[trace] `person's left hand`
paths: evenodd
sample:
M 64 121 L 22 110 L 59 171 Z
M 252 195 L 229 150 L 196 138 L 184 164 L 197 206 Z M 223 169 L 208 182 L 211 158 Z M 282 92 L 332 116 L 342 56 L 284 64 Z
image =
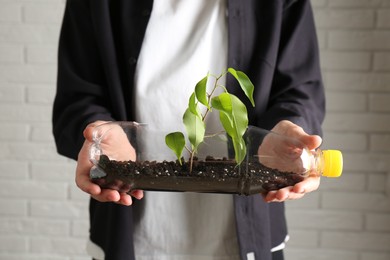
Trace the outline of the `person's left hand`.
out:
M 288 200 L 300 199 L 306 194 L 311 192 L 317 190 L 320 184 L 320 177 L 313 173 L 313 174 L 293 186 L 286 187 L 275 191 L 271 191 L 264 195 L 264 200 L 267 202 L 282 202 Z M 283 120 L 278 123 L 271 131 L 287 136 L 292 137 L 297 139 L 306 145 L 308 149 L 315 149 L 320 146 L 322 140 L 320 136 L 314 135 L 309 135 L 305 133 L 303 129 L 297 125 L 287 120 Z
M 139 199 L 143 199 L 143 191 L 139 190 L 134 190 L 128 193 L 110 189 L 103 189 L 99 186 L 91 181 L 90 176 L 90 171 L 93 165 L 89 158 L 91 146 L 94 144 L 93 138 L 94 132 L 97 128 L 104 133 L 105 139 L 100 143 L 100 147 L 105 151 L 105 154 L 115 159 L 124 161 L 129 160 L 135 161 L 136 157 L 136 153 L 134 149 L 131 145 L 122 129 L 119 125 L 111 124 L 104 124 L 109 122 L 97 121 L 96 122 L 89 124 L 84 131 L 85 142 L 79 153 L 77 164 L 75 181 L 78 187 L 83 191 L 91 195 L 92 198 L 101 202 L 112 202 L 123 205 L 130 206 L 133 202 L 132 197 Z

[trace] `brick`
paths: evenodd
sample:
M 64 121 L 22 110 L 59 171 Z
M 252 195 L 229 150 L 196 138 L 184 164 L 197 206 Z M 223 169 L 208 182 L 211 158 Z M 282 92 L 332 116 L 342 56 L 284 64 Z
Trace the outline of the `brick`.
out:
M 370 146 L 370 150 L 374 151 L 375 152 L 383 152 L 390 153 L 390 134 L 384 134 L 386 133 L 382 134 L 371 134 L 369 140 Z
M 79 218 L 83 218 L 85 219 L 88 215 L 88 202 L 84 202 L 56 201 L 56 202 L 44 200 L 35 200 L 31 202 L 31 216 L 36 217 L 59 218 L 70 218 L 74 219 Z
M 46 45 L 41 44 L 37 45 L 29 45 L 27 48 L 27 62 L 30 63 L 41 63 L 56 64 L 57 62 L 57 53 L 58 47 L 54 45 Z
M 28 162 L 15 161 L 0 161 L 0 173 L 1 171 L 0 179 L 3 180 L 26 180 L 29 176 Z
M 387 83 L 390 82 L 390 73 L 374 73 L 370 72 L 366 73 L 342 72 L 328 72 L 325 74 L 326 80 L 326 86 L 328 90 L 333 90 L 342 91 L 340 90 L 349 91 L 365 91 L 370 92 L 383 91 L 390 92 L 390 85 Z
M 327 0 L 312 0 L 311 3 L 313 7 L 313 9 L 317 9 L 317 8 L 326 6 L 327 2 Z
M 362 251 L 360 260 L 386 260 L 390 259 L 390 253 L 378 252 L 363 252 Z
M 0 22 L 21 22 L 21 4 L 19 3 L 13 3 L 9 2 L 11 3 L 1 3 L 0 14 Z
M 389 20 L 390 14 L 390 9 L 380 9 L 382 10 L 377 10 L 377 27 L 380 28 L 390 28 L 390 18 Z
M 90 258 L 91 257 L 87 256 L 82 257 L 76 256 L 73 257 L 72 256 L 70 260 L 90 260 Z
M 68 256 L 85 254 L 86 241 L 84 239 L 76 238 L 58 238 L 54 237 L 52 238 L 38 237 L 31 240 L 31 251 L 35 253 L 53 253 L 66 255 Z
M 387 154 L 367 153 L 357 153 L 343 152 L 343 156 L 344 162 L 343 167 L 345 172 L 346 171 L 361 172 L 365 173 L 369 172 L 370 173 L 380 173 L 388 171 L 389 167 L 388 156 Z
M 316 209 L 320 207 L 320 193 L 318 192 L 311 192 L 313 193 L 307 194 L 302 198 L 303 199 L 288 201 L 286 204 L 286 208 L 291 209 Z
M 331 7 L 345 7 L 349 8 L 362 7 L 378 7 L 382 5 L 383 3 L 387 1 L 388 0 L 328 0 L 328 5 Z
M 12 254 L 2 253 L 0 251 L 0 260 L 46 260 L 68 260 L 70 259 L 66 256 L 57 256 L 53 254 L 47 254 L 49 255 L 41 254 L 35 254 L 35 255 L 31 253 L 16 253 Z M 90 260 L 90 256 L 89 259 L 87 260 Z
M 61 23 L 64 10 L 64 5 L 62 2 L 61 4 L 57 3 L 37 3 L 29 4 L 29 3 L 24 5 L 24 20 L 28 23 L 41 23 L 45 24 L 52 23 Z
M 321 234 L 321 241 L 322 245 L 326 247 L 330 247 L 336 249 L 341 249 L 364 250 L 369 250 L 376 251 L 374 250 L 385 251 L 390 251 L 389 244 L 390 246 L 390 234 L 380 233 L 362 232 L 358 235 L 354 232 L 330 232 L 326 231 Z
M 0 129 L 0 140 L 15 141 L 26 141 L 28 140 L 29 132 L 30 130 L 28 125 L 26 124 L 11 123 L 7 123 L 7 125 L 3 125 Z
M 364 218 L 362 214 L 353 212 L 338 211 L 326 210 L 306 210 L 303 212 L 299 209 L 295 210 L 289 209 L 288 216 L 289 214 L 289 226 L 294 229 L 317 230 L 350 230 L 348 231 L 354 230 L 358 231 L 363 229 Z
M 31 175 L 33 180 L 42 181 L 40 180 L 49 181 L 56 181 L 61 182 L 74 183 L 76 164 L 75 166 L 75 162 L 67 163 L 59 161 L 60 162 L 33 162 L 31 166 Z
M 24 101 L 24 89 L 23 85 L 14 83 L 6 82 L 0 82 L 0 102 L 1 104 L 10 103 L 23 103 Z
M 89 194 L 88 194 L 84 192 L 78 188 L 74 181 L 70 184 L 70 198 L 75 201 L 76 200 L 89 201 L 90 197 Z
M 375 14 L 373 10 L 367 9 L 332 9 L 329 8 L 325 9 L 320 9 L 315 11 L 315 18 L 316 24 L 318 28 L 336 28 L 339 30 L 345 28 L 359 28 L 373 28 L 375 25 Z
M 2 23 L 0 26 L 0 43 L 19 43 L 23 44 L 30 43 L 42 43 L 46 44 L 51 43 L 55 45 L 58 43 L 59 32 L 60 30 L 60 25 L 46 25 L 44 24 L 40 25 L 34 24 L 36 25 L 30 24 L 6 24 Z
M 374 55 L 373 67 L 375 71 L 390 71 L 390 52 L 375 52 Z
M 322 51 L 321 54 L 321 66 L 323 70 L 330 71 L 368 71 L 371 67 L 372 59 L 372 55 L 368 52 L 356 52 L 340 51 L 336 52 L 328 51 Z
M 17 253 L 23 252 L 27 252 L 28 248 L 28 243 L 27 238 L 8 234 L 9 235 L 2 235 L 4 234 L 0 235 L 0 252 L 4 253 L 7 252 L 19 252 Z
M 26 216 L 27 214 L 27 202 L 24 200 L 11 199 L 5 198 L 7 199 L 0 199 L 0 215 L 3 216 Z
M 52 132 L 52 126 L 48 124 L 34 125 L 36 124 L 32 125 L 31 134 L 31 139 L 32 141 L 45 142 L 49 142 L 47 141 L 53 142 L 54 138 Z
M 349 131 L 366 133 L 371 132 L 375 132 L 382 133 L 390 131 L 390 124 L 386 123 L 390 121 L 390 115 L 386 114 L 366 113 L 357 114 L 353 113 L 328 113 L 323 125 L 326 131 Z
M 328 45 L 330 49 L 335 50 L 364 50 L 368 51 L 377 50 L 390 50 L 390 31 L 374 31 L 370 30 L 366 31 L 346 30 L 329 31 Z
M 0 143 L 0 157 L 7 159 L 31 160 L 52 160 L 54 161 L 59 158 L 57 154 L 55 149 L 54 144 L 48 143 L 20 143 L 4 144 Z
M 341 191 L 348 192 L 352 191 L 357 192 L 362 192 L 366 190 L 367 189 L 366 184 L 366 174 L 362 173 L 350 172 L 343 171 L 342 176 L 336 179 L 323 177 L 321 180 L 321 184 L 319 190 L 320 191 Z
M 53 3 L 51 4 L 58 3 L 63 3 L 67 0 L 0 0 L 1 3 L 14 3 L 16 2 L 24 4 L 25 3 Z
M 374 93 L 369 95 L 369 110 L 373 112 L 390 112 L 390 101 L 389 103 L 390 97 L 390 92 L 389 94 L 385 93 L 377 93 L 379 94 Z
M 0 78 L 6 81 L 10 81 L 20 83 L 29 83 L 33 82 L 38 83 L 54 83 L 56 80 L 56 73 L 57 75 L 56 67 L 51 65 L 43 65 L 39 64 L 29 65 L 24 64 L 20 65 L 8 64 L 10 65 L 0 65 Z
M 56 88 L 55 84 L 53 83 L 54 84 L 44 85 L 40 85 L 28 86 L 27 89 L 27 102 L 33 104 L 47 104 L 52 105 L 54 100 Z
M 367 189 L 368 191 L 373 192 L 378 192 L 385 193 L 387 189 L 387 182 L 389 177 L 387 171 L 386 173 L 382 173 L 368 174 Z
M 5 234 L 11 234 L 25 236 L 68 236 L 70 228 L 69 220 L 53 220 L 49 219 L 25 218 L 3 218 L 0 222 L 0 233 Z
M 323 141 L 321 145 L 321 149 L 338 149 L 344 151 L 353 151 L 362 152 L 368 150 L 369 143 L 367 134 L 339 132 L 326 131 L 323 136 Z
M 287 243 L 287 248 L 290 248 L 290 246 L 295 247 L 301 247 L 301 246 L 313 248 L 318 247 L 319 243 L 319 232 L 315 230 L 299 229 L 297 229 L 293 227 L 289 227 L 289 235 L 290 237 L 288 242 Z M 287 216 L 287 220 L 289 224 L 290 223 L 290 219 L 294 216 L 292 214 L 291 217 L 288 211 Z
M 388 214 L 374 213 L 367 213 L 366 216 L 366 229 L 369 231 L 390 232 L 390 215 Z
M 328 259 L 337 260 L 360 260 L 359 255 L 356 251 L 339 250 L 312 248 L 292 248 L 286 247 L 285 253 L 286 259 L 293 260 L 330 260 Z
M 51 118 L 52 108 L 51 106 L 47 105 L 33 104 L 35 105 L 20 105 L 16 106 L 11 104 L 0 104 L 0 121 L 6 121 L 10 123 L 21 122 L 25 123 L 28 122 L 47 122 L 47 120 Z
M 356 193 L 348 192 L 350 193 L 342 192 L 322 192 L 322 205 L 324 209 L 329 209 L 352 210 L 367 211 L 386 212 L 390 212 L 390 198 L 384 194 L 376 193 Z
M 0 196 L 11 198 L 24 198 L 27 193 L 29 199 L 45 199 L 50 200 L 63 199 L 67 198 L 67 184 L 48 182 L 37 182 L 29 181 L 11 180 L 7 181 L 3 180 L 0 180 L 0 185 L 3 189 L 0 189 Z
M 11 45 L 1 44 L 0 47 L 0 62 L 1 64 L 14 63 L 21 63 L 24 61 L 23 46 L 24 45 Z M 1 18 L 1 13 L 0 16 Z
M 362 112 L 367 111 L 368 105 L 368 96 L 364 93 L 337 92 L 333 91 L 327 91 L 326 95 L 327 101 L 327 111 L 331 111 L 331 112 L 335 111 L 350 112 Z
M 85 219 L 86 220 L 78 220 L 72 221 L 71 232 L 72 236 L 79 237 L 87 238 L 89 234 L 89 230 L 90 226 L 89 224 L 89 220 Z

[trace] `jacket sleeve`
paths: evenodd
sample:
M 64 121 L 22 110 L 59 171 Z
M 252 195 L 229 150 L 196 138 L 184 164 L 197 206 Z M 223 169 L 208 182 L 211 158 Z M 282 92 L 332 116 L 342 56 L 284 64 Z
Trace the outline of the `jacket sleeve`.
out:
M 294 0 L 285 2 L 281 20 L 280 39 L 274 66 L 273 75 L 268 103 L 264 113 L 257 114 L 256 122 L 262 127 L 270 129 L 277 123 L 285 118 L 301 126 L 307 132 L 311 134 L 322 134 L 321 125 L 323 121 L 325 112 L 325 98 L 320 67 L 319 53 L 316 32 L 312 10 L 309 0 Z
M 53 128 L 53 132 L 58 152 L 70 158 L 76 159 L 84 139 L 82 135 L 83 130 L 88 123 L 98 120 L 113 120 L 107 101 L 104 97 L 108 95 L 102 64 L 99 55 L 96 37 L 96 33 L 91 19 L 88 1 L 82 0 L 68 0 L 66 6 L 60 35 L 58 55 L 57 91 L 54 102 L 52 118 Z

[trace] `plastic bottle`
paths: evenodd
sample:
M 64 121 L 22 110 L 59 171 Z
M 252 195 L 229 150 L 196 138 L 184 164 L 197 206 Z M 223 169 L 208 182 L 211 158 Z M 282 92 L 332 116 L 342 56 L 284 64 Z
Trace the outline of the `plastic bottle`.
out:
M 165 144 L 159 144 L 157 140 L 163 140 L 164 130 L 160 138 L 159 133 L 153 132 L 153 145 L 145 144 L 150 142 L 150 134 L 146 134 L 148 127 L 132 122 L 114 122 L 96 128 L 94 135 L 94 144 L 91 149 L 91 161 L 96 165 L 91 171 L 91 179 L 102 187 L 127 192 L 134 189 L 168 191 L 222 193 L 229 193 L 247 195 L 267 192 L 296 184 L 309 176 L 339 177 L 342 171 L 343 161 L 341 152 L 337 150 L 310 150 L 298 140 L 255 127 L 249 127 L 245 136 L 247 151 L 246 158 L 239 166 L 231 158 L 235 158 L 228 152 L 231 151 L 229 140 L 224 134 L 213 135 L 212 140 L 206 141 L 204 146 L 200 147 L 199 154 L 205 153 L 204 157 L 200 157 L 194 160 L 191 173 L 189 163 L 179 164 L 178 160 L 161 160 L 161 154 L 167 155 L 168 151 L 164 151 Z M 129 159 L 128 154 L 133 153 L 136 149 L 136 157 Z M 126 149 L 122 147 L 131 147 L 131 151 Z M 217 156 L 223 151 L 224 156 Z M 154 147 L 154 149 L 148 149 L 144 147 Z M 219 145 L 223 148 L 215 149 Z M 210 152 L 216 150 L 217 154 Z M 128 139 L 128 143 L 123 141 Z

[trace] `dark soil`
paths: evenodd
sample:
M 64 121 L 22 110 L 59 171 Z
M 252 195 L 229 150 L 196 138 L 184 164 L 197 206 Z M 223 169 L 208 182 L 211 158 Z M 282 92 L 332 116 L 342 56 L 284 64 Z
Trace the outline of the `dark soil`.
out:
M 98 173 L 91 171 L 91 177 L 93 181 L 103 187 L 117 190 L 123 192 L 128 192 L 135 189 L 165 191 L 181 191 L 219 193 L 230 193 L 248 195 L 259 193 L 265 193 L 272 190 L 277 190 L 284 187 L 293 185 L 303 180 L 302 176 L 289 172 L 281 172 L 267 167 L 261 164 L 257 161 L 249 162 L 244 162 L 238 167 L 234 160 L 225 159 L 217 159 L 210 157 L 203 160 L 194 160 L 191 173 L 188 161 L 181 165 L 176 161 L 165 161 L 161 162 L 151 161 L 136 162 L 128 161 L 123 162 L 111 160 L 106 156 L 102 155 L 98 163 Z

